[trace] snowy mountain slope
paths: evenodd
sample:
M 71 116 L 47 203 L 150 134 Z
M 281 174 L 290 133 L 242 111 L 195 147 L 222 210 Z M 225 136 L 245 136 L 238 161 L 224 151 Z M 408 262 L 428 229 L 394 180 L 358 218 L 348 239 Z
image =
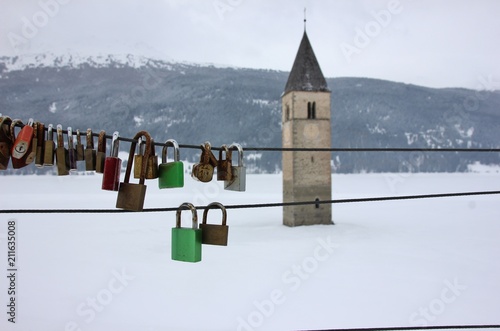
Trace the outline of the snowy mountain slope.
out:
M 20 56 L 11 57 L 5 56 L 0 56 L 0 63 L 3 67 L 3 73 L 28 69 L 42 68 L 75 69 L 80 69 L 88 67 L 95 68 L 117 68 L 128 67 L 137 69 L 147 67 L 161 69 L 174 70 L 173 65 L 180 66 L 184 65 L 191 66 L 215 66 L 221 68 L 228 68 L 229 66 L 210 64 L 198 64 L 186 62 L 181 62 L 137 55 L 129 54 L 113 54 L 85 55 L 78 53 L 70 53 L 63 54 L 46 53 L 36 54 L 24 54 Z

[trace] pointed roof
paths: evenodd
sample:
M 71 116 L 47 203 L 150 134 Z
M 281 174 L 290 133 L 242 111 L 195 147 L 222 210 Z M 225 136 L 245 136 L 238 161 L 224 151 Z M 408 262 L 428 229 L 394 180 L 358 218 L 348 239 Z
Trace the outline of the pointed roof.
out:
M 329 92 L 327 84 L 308 38 L 306 31 L 305 31 L 297 53 L 294 63 L 284 90 L 284 94 L 285 94 L 291 91 L 301 91 L 324 92 Z

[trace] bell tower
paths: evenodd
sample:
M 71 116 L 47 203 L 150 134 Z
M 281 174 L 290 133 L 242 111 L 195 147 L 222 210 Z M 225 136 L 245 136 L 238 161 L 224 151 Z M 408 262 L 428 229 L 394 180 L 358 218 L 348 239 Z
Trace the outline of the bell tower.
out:
M 291 71 L 282 96 L 282 144 L 284 148 L 331 148 L 331 127 L 330 123 L 331 113 L 330 92 L 305 30 Z M 282 161 L 283 177 L 283 202 L 316 201 L 331 200 L 331 153 L 327 152 L 297 151 L 283 151 Z M 331 204 L 316 204 L 312 205 L 283 206 L 283 224 L 291 227 L 303 225 L 324 224 L 333 224 L 331 213 Z

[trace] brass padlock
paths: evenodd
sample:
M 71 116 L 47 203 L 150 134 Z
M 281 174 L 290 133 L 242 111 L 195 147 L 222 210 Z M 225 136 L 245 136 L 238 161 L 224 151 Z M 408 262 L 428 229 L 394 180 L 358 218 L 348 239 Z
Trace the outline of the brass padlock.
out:
M 86 171 L 95 171 L 96 169 L 96 151 L 94 148 L 94 144 L 92 131 L 89 127 L 87 130 L 86 136 L 86 140 L 85 159 L 85 165 Z
M 76 150 L 74 147 L 74 141 L 73 132 L 71 127 L 67 127 L 68 143 L 68 162 L 69 170 L 72 171 L 76 171 L 77 169 L 77 165 Z
M 77 141 L 76 146 L 76 157 L 77 161 L 83 161 L 85 158 L 84 154 L 84 149 L 83 145 L 81 141 L 81 133 L 79 129 L 77 129 L 76 132 Z
M 101 130 L 99 134 L 98 141 L 98 147 L 96 155 L 96 172 L 99 173 L 103 173 L 104 171 L 104 164 L 106 156 L 106 134 L 104 130 Z
M 194 165 L 192 169 L 192 178 L 199 181 L 204 182 L 209 182 L 213 179 L 214 168 L 217 164 L 217 160 L 213 154 L 211 150 L 211 144 L 207 140 L 201 147 L 202 151 L 200 157 L 200 162 Z
M 104 172 L 102 178 L 102 184 L 101 188 L 104 190 L 119 191 L 120 176 L 122 160 L 118 157 L 119 151 L 119 131 L 114 131 L 111 146 L 111 151 L 110 156 L 106 157 L 105 161 Z
M 224 143 L 219 151 L 219 157 L 217 165 L 217 180 L 222 181 L 230 181 L 232 178 L 232 162 L 231 155 L 232 155 L 229 151 L 227 146 Z M 223 158 L 223 153 L 225 153 L 225 158 Z
M 39 168 L 43 167 L 44 163 L 44 159 L 45 139 L 45 128 L 43 123 L 37 122 L 36 129 L 37 142 L 37 146 L 35 160 L 35 166 Z
M 146 173 L 146 179 L 154 179 L 158 178 L 158 158 L 156 154 L 155 148 L 154 139 L 151 139 L 151 148 L 148 161 Z
M 14 141 L 11 152 L 12 165 L 14 169 L 18 169 L 26 166 L 34 161 L 34 154 L 32 149 L 33 131 L 33 119 L 30 118 L 27 125 L 24 125 L 19 133 L 16 138 L 15 130 L 15 126 L 19 124 L 23 124 L 21 120 L 17 119 L 12 121 L 10 128 L 11 136 Z
M 47 138 L 45 142 L 44 150 L 43 165 L 46 166 L 53 166 L 54 164 L 54 158 L 55 146 L 53 134 L 53 125 L 49 124 L 47 131 Z
M 147 187 L 145 184 L 145 178 L 147 163 L 149 157 L 149 153 L 151 149 L 151 137 L 147 131 L 140 131 L 135 136 L 131 145 L 124 180 L 125 181 L 120 183 L 117 199 L 116 208 L 134 211 L 142 211 Z M 146 137 L 146 145 L 144 158 L 141 170 L 140 178 L 138 184 L 130 183 L 129 182 L 132 170 L 134 156 L 134 152 L 136 147 L 137 141 L 141 137 Z
M 227 213 L 225 208 L 222 204 L 217 202 L 213 202 L 208 205 L 205 209 L 203 215 L 203 220 L 201 225 L 200 223 L 200 228 L 202 231 L 202 243 L 205 244 L 227 246 L 228 238 L 228 226 L 226 225 L 227 219 Z M 222 213 L 222 225 L 214 224 L 207 224 L 207 218 L 209 209 L 213 209 L 216 208 L 221 209 Z
M 57 138 L 56 159 L 58 175 L 58 176 L 62 176 L 69 175 L 68 152 L 68 151 L 64 146 L 64 139 L 63 134 L 62 125 L 58 124 L 57 127 Z
M 10 126 L 12 122 L 9 116 L 0 117 L 0 170 L 7 170 L 8 166 L 10 160 L 11 150 L 13 142 L 10 133 Z

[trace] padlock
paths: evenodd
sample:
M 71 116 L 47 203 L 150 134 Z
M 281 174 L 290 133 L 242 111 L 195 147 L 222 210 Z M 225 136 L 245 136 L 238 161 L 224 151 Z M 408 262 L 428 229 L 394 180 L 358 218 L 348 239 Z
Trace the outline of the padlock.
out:
M 217 160 L 211 151 L 211 144 L 207 141 L 201 147 L 202 150 L 200 158 L 200 162 L 194 165 L 192 169 L 192 178 L 199 181 L 204 182 L 210 182 L 213 177 L 214 168 L 217 164 Z
M 162 162 L 159 166 L 158 173 L 159 182 L 158 180 L 159 189 L 172 188 L 184 187 L 184 167 L 183 162 L 179 160 L 179 147 L 177 141 L 170 139 L 166 141 L 165 145 L 162 150 Z M 167 154 L 169 146 L 173 147 L 174 151 L 174 162 L 167 162 Z
M 217 202 L 213 202 L 208 205 L 205 209 L 203 215 L 203 220 L 201 225 L 200 223 L 200 228 L 202 232 L 202 243 L 205 244 L 227 246 L 228 238 L 228 226 L 226 225 L 227 219 L 227 213 L 225 207 L 221 203 Z M 214 224 L 207 224 L 207 218 L 209 209 L 213 209 L 216 208 L 221 209 L 222 213 L 222 225 Z
M 33 135 L 31 145 L 31 156 L 27 156 L 29 157 L 27 159 L 28 163 L 33 163 L 31 162 L 36 161 L 36 155 L 38 147 L 38 126 L 39 122 L 34 121 L 32 125 L 33 131 Z
M 122 161 L 118 156 L 119 150 L 119 135 L 118 131 L 114 132 L 112 140 L 110 156 L 106 157 L 104 167 L 104 171 L 102 181 L 102 190 L 118 191 L 119 187 L 120 180 L 120 176 Z
M 145 177 L 147 162 L 149 158 L 149 152 L 151 149 L 151 137 L 147 131 L 140 131 L 135 136 L 131 144 L 124 181 L 120 183 L 117 199 L 116 207 L 119 208 L 134 211 L 142 211 L 147 187 L 145 184 Z M 136 147 L 137 141 L 141 136 L 146 138 L 146 150 L 141 170 L 139 184 L 129 183 L 134 157 L 134 152 Z
M 94 144 L 92 130 L 88 127 L 86 134 L 86 146 L 84 160 L 85 158 L 85 167 L 86 171 L 95 171 L 96 169 L 96 151 L 94 148 Z
M 81 140 L 81 133 L 79 129 L 77 129 L 76 132 L 77 141 L 76 145 L 76 149 L 77 161 L 83 161 L 85 158 L 84 148 L 82 143 Z
M 62 125 L 58 124 L 57 127 L 57 139 L 56 158 L 56 162 L 57 166 L 58 176 L 62 176 L 69 175 L 68 151 L 64 146 L 64 139 L 63 134 Z
M 154 179 L 158 178 L 158 158 L 156 154 L 154 140 L 153 138 L 151 141 L 151 149 L 147 165 L 146 174 L 146 179 Z
M 224 186 L 225 190 L 240 191 L 246 191 L 246 169 L 243 163 L 243 148 L 238 143 L 234 143 L 228 147 L 231 152 L 236 147 L 238 151 L 238 166 L 232 166 L 232 179 L 229 181 L 225 181 Z
M 231 167 L 232 167 L 231 153 L 229 151 L 226 145 L 224 143 L 219 151 L 219 158 L 217 164 L 217 180 L 222 181 L 230 181 L 232 177 Z M 225 153 L 225 158 L 223 158 L 223 153 Z
M 36 134 L 35 132 L 37 139 L 37 146 L 35 160 L 35 166 L 39 168 L 43 167 L 44 163 L 44 159 L 45 139 L 45 128 L 43 123 L 38 122 L 36 126 L 37 127 Z
M 13 143 L 12 138 L 10 132 L 10 126 L 12 122 L 11 118 L 7 116 L 2 116 L 4 117 L 0 117 L 0 170 L 7 170 L 11 154 L 11 150 Z
M 47 138 L 45 142 L 44 150 L 43 165 L 46 166 L 53 166 L 54 164 L 54 156 L 55 146 L 53 134 L 53 125 L 49 124 L 47 131 Z
M 142 138 L 141 136 L 138 140 L 137 145 L 137 154 L 134 155 L 134 178 L 139 179 L 141 173 L 143 162 L 145 146 Z
M 202 230 L 198 229 L 198 224 L 196 208 L 190 203 L 184 203 L 177 209 L 176 216 L 176 227 L 172 228 L 171 256 L 172 260 L 187 262 L 197 262 L 201 261 L 202 255 Z M 191 210 L 192 214 L 192 228 L 181 228 L 181 214 L 182 210 Z
M 68 143 L 68 161 L 69 171 L 76 171 L 77 169 L 77 163 L 76 150 L 74 147 L 74 141 L 73 132 L 71 127 L 67 127 Z
M 26 166 L 31 163 L 34 159 L 34 155 L 32 149 L 33 131 L 33 119 L 29 119 L 28 124 L 23 126 L 21 130 L 17 136 L 17 138 L 15 134 L 15 127 L 18 123 L 22 124 L 22 120 L 13 120 L 10 127 L 11 135 L 14 141 L 11 152 L 12 165 L 14 169 L 18 169 Z
M 99 134 L 98 141 L 98 146 L 96 156 L 96 172 L 99 173 L 103 173 L 104 169 L 104 163 L 106 156 L 106 134 L 104 130 L 101 130 Z
M 146 179 L 154 179 L 158 178 L 158 159 L 156 155 L 154 144 L 154 138 L 151 141 L 151 149 L 150 154 L 147 165 L 146 174 Z M 144 153 L 145 149 L 143 140 L 139 139 L 138 145 L 138 153 L 134 157 L 134 178 L 140 178 L 140 173 L 144 157 Z

